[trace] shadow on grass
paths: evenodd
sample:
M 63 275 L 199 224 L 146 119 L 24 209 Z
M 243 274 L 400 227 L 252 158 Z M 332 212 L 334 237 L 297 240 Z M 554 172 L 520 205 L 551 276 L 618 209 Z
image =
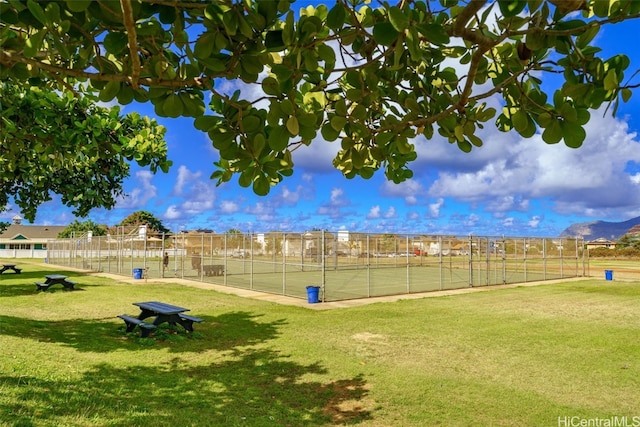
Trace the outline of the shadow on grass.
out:
M 194 334 L 187 333 L 179 326 L 167 328 L 168 324 L 162 324 L 150 338 L 141 338 L 138 329 L 131 333 L 125 333 L 125 322 L 115 317 L 111 318 L 86 320 L 80 319 L 69 319 L 56 321 L 27 319 L 9 316 L 0 316 L 1 334 L 34 340 L 40 342 L 53 342 L 71 347 L 84 352 L 109 352 L 122 349 L 140 350 L 141 347 L 155 346 L 159 348 L 166 348 L 173 352 L 187 352 L 209 350 L 229 350 L 239 346 L 254 345 L 277 337 L 277 328 L 286 322 L 282 320 L 266 323 L 255 321 L 259 316 L 245 312 L 233 312 L 214 316 L 201 316 L 205 321 L 194 325 Z
M 26 295 L 35 294 L 39 292 L 34 282 L 45 282 L 45 275 L 54 274 L 51 270 L 46 270 L 24 271 L 20 274 L 6 273 L 0 275 L 0 297 L 22 296 Z M 81 273 L 69 271 L 57 271 L 54 273 L 68 276 L 70 280 L 77 282 L 74 290 L 82 290 L 86 286 L 91 286 L 82 283 L 82 278 L 87 276 Z M 62 285 L 54 285 L 45 292 L 67 291 Z
M 0 407 L 2 413 L 11 414 L 12 426 L 49 425 L 68 425 L 69 420 L 77 421 L 73 425 L 123 425 L 146 426 L 180 425 L 243 426 L 309 426 L 335 424 L 340 425 L 356 424 L 371 418 L 371 413 L 361 403 L 368 393 L 365 380 L 360 376 L 323 383 L 304 377 L 327 373 L 325 369 L 317 363 L 306 365 L 293 362 L 274 351 L 261 349 L 235 351 L 232 357 L 202 366 L 189 366 L 188 358 L 176 357 L 167 365 L 150 367 L 145 363 L 124 368 L 102 363 L 79 379 L 55 381 L 29 376 L 1 376 L 0 381 L 4 385 L 7 395 Z

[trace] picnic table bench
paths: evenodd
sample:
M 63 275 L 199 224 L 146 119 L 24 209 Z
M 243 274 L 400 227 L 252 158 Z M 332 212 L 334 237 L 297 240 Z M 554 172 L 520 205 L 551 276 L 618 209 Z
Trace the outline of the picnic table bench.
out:
M 21 273 L 22 269 L 15 266 L 17 265 L 13 264 L 3 264 L 2 268 L 0 270 L 0 274 L 4 273 L 6 271 L 12 270 L 14 273 L 19 274 Z
M 140 302 L 132 303 L 141 309 L 140 314 L 136 317 L 130 316 L 125 314 L 116 316 L 124 320 L 126 327 L 126 332 L 132 332 L 138 326 L 141 332 L 141 337 L 148 337 L 151 331 L 164 322 L 173 325 L 179 324 L 188 332 L 193 332 L 193 323 L 198 323 L 203 321 L 203 319 L 193 316 L 184 313 L 190 309 L 156 301 L 150 301 L 148 302 Z M 144 320 L 150 317 L 155 317 L 154 321 L 150 323 Z
M 39 282 L 35 282 L 38 291 L 46 291 L 50 287 L 54 285 L 59 284 L 63 285 L 65 289 L 70 290 L 74 290 L 74 286 L 76 285 L 76 282 L 67 279 L 67 276 L 54 274 L 55 275 L 49 275 L 45 276 L 45 283 Z
M 156 325 L 149 323 L 135 317 L 123 314 L 116 317 L 123 319 L 127 327 L 126 332 L 132 332 L 137 325 L 140 329 L 141 333 L 141 337 L 148 337 L 151 331 L 156 328 Z
M 206 276 L 220 276 L 224 275 L 224 265 L 219 264 L 215 264 L 213 265 L 203 265 L 202 268 L 205 275 Z

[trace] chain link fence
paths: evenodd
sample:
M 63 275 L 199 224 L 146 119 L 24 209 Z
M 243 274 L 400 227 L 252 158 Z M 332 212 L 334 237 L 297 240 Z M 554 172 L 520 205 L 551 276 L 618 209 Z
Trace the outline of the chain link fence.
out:
M 302 298 L 306 298 L 306 286 L 320 286 L 320 301 L 332 301 L 381 296 L 578 277 L 588 275 L 588 261 L 582 238 L 550 238 L 379 234 L 319 231 L 301 233 L 272 232 L 264 233 L 187 233 L 152 235 L 143 232 L 125 235 L 60 239 L 48 242 L 48 263 L 139 278 L 180 278 Z

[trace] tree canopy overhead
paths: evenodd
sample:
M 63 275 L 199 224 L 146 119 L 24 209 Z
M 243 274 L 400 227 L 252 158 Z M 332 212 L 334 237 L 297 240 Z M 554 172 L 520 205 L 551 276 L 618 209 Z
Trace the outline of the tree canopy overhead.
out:
M 437 133 L 466 153 L 483 143 L 476 133 L 490 120 L 500 129 L 531 137 L 541 129 L 543 141 L 579 147 L 585 139 L 584 127 L 592 110 L 610 102 L 614 113 L 619 102 L 628 100 L 636 84 L 627 70 L 631 63 L 624 54 L 602 59 L 593 41 L 602 26 L 640 17 L 640 0 L 460 0 L 376 2 L 368 0 L 337 0 L 330 6 L 319 5 L 300 8 L 302 1 L 277 0 L 197 1 L 135 0 L 106 1 L 70 0 L 46 3 L 11 0 L 0 4 L 0 77 L 17 85 L 74 91 L 79 82 L 96 91 L 100 101 L 151 102 L 160 117 L 193 116 L 195 127 L 208 133 L 221 158 L 211 178 L 223 183 L 238 174 L 240 184 L 261 195 L 294 171 L 291 151 L 318 138 L 342 144 L 332 164 L 347 177 L 369 177 L 382 168 L 388 179 L 398 183 L 411 177 L 410 163 L 417 158 L 412 140 L 421 134 L 429 140 Z M 560 76 L 565 83 L 547 93 L 541 83 L 549 75 Z M 220 80 L 238 81 L 241 90 L 227 94 L 220 89 Z M 503 108 L 499 111 L 486 104 L 491 97 L 500 97 Z
M 165 129 L 154 121 L 135 113 L 122 116 L 118 107 L 105 108 L 96 105 L 92 96 L 75 96 L 69 91 L 56 92 L 44 89 L 19 86 L 10 82 L 0 82 L 1 93 L 0 142 L 0 212 L 6 206 L 11 195 L 26 218 L 31 222 L 35 219 L 38 206 L 51 199 L 51 193 L 60 194 L 64 204 L 71 207 L 78 216 L 85 216 L 95 207 L 111 208 L 115 205 L 117 197 L 123 194 L 123 182 L 130 174 L 130 160 L 155 172 L 159 169 L 166 171 L 171 163 L 167 158 L 167 150 L 164 138 Z

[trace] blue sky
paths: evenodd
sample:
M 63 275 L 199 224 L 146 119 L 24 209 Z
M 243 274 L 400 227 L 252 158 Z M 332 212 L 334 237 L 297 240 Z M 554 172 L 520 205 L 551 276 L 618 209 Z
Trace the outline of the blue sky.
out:
M 621 106 L 615 118 L 603 111 L 593 111 L 584 146 L 575 151 L 561 144 L 547 146 L 538 135 L 525 141 L 516 134 L 499 132 L 489 126 L 479 134 L 486 144 L 467 155 L 436 135 L 432 140 L 415 139 L 419 159 L 412 164 L 414 179 L 398 185 L 386 181 L 382 170 L 369 180 L 345 178 L 331 166 L 339 143 L 329 143 L 318 138 L 310 145 L 294 152 L 295 174 L 276 186 L 266 198 L 254 195 L 250 188 L 241 188 L 235 179 L 218 187 L 209 179 L 218 156 L 206 134 L 194 129 L 190 118 L 171 119 L 156 118 L 167 130 L 168 154 L 175 164 L 168 174 L 153 174 L 134 166 L 125 187 L 127 194 L 113 210 L 95 209 L 88 218 L 98 223 L 114 225 L 133 212 L 143 210 L 151 212 L 173 231 L 206 228 L 220 233 L 233 228 L 244 232 L 283 231 L 302 231 L 312 229 L 347 230 L 360 232 L 527 236 L 557 236 L 572 223 L 599 220 L 623 221 L 640 216 L 640 90 L 636 90 L 630 102 Z M 640 51 L 635 44 L 639 35 L 637 22 L 604 27 L 595 42 L 604 49 L 602 56 L 625 52 L 632 59 L 629 75 L 640 68 Z M 57 199 L 40 206 L 35 224 L 66 225 L 76 218 Z M 122 112 L 136 111 L 155 118 L 152 107 L 128 105 Z M 18 212 L 10 205 L 10 210 L 0 213 L 0 221 L 7 221 Z M 634 83 L 640 84 L 640 76 L 635 76 Z

